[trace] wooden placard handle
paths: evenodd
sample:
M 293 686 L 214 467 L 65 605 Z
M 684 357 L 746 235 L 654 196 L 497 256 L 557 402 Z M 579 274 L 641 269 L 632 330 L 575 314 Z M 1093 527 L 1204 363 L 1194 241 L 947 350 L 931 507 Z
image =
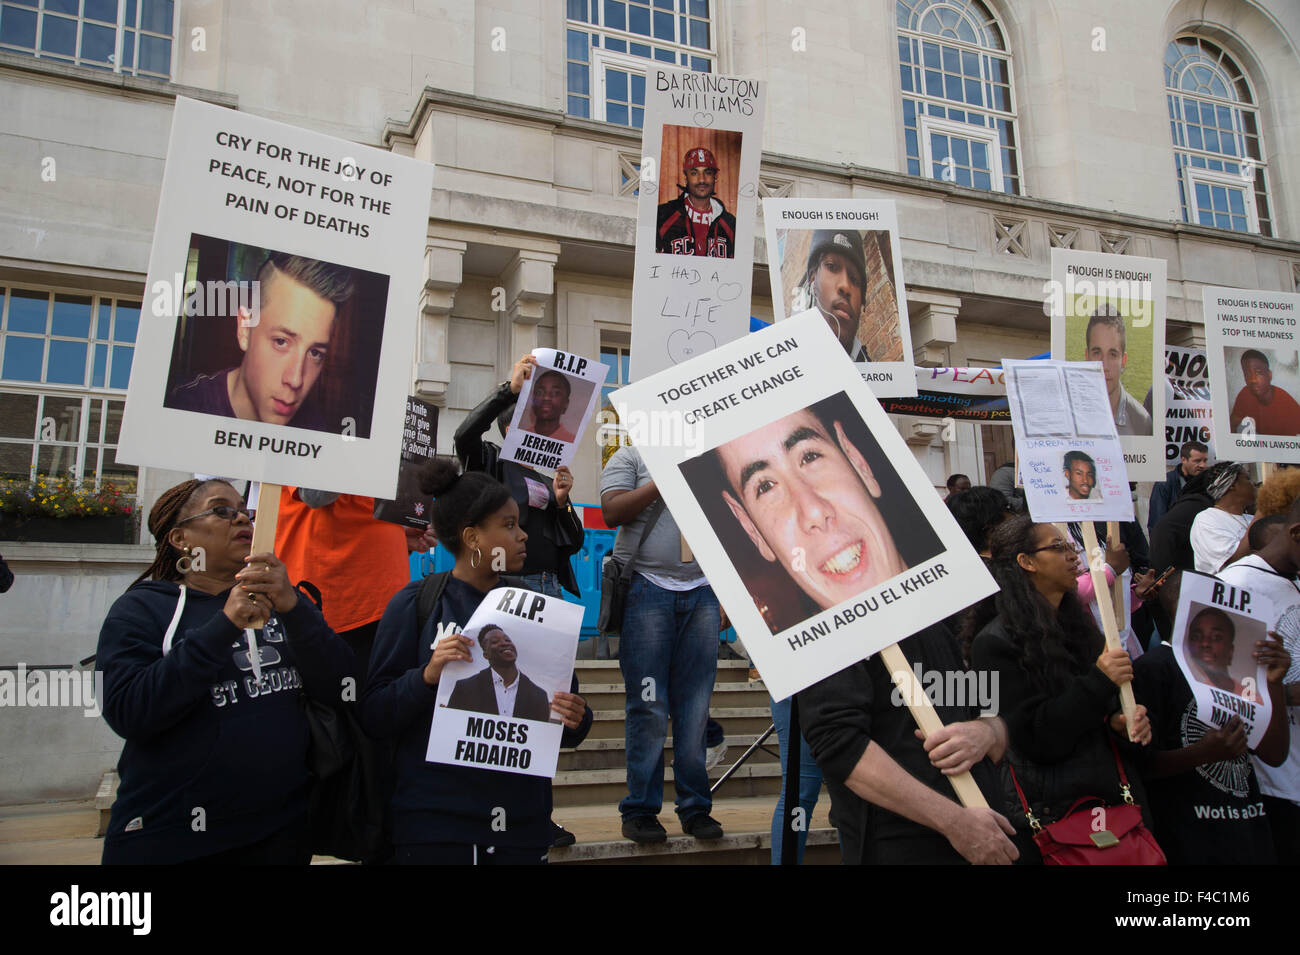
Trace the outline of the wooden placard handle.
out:
M 1119 621 L 1124 620 L 1124 586 L 1123 575 L 1117 574 L 1111 586 L 1111 595 L 1117 626 Z M 1107 525 L 1107 542 L 1112 547 L 1122 540 L 1118 522 L 1110 521 Z
M 1107 650 L 1125 650 L 1118 634 L 1113 602 L 1108 599 L 1103 599 L 1102 595 L 1109 593 L 1105 578 L 1104 561 L 1093 559 L 1099 547 L 1093 522 L 1086 520 L 1081 522 L 1087 563 L 1093 581 L 1096 598 L 1102 620 Z M 1119 686 L 1120 699 L 1130 740 L 1135 741 L 1132 730 L 1136 717 L 1136 703 L 1131 682 Z
M 944 725 L 897 643 L 892 644 L 880 650 L 880 655 L 895 685 L 902 695 L 916 723 L 926 737 L 941 729 Z M 964 773 L 947 776 L 962 804 L 967 808 L 976 807 L 988 808 L 988 803 L 970 773 Z
M 261 483 L 250 553 L 274 552 L 276 531 L 282 486 L 277 484 Z

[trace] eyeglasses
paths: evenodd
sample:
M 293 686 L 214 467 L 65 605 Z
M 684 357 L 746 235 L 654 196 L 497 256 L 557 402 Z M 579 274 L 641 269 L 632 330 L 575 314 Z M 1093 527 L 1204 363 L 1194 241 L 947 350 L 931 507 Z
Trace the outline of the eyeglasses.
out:
M 241 515 L 252 520 L 249 511 L 243 507 L 235 507 L 223 504 L 195 514 L 176 522 L 176 526 L 213 514 L 223 519 L 233 523 L 237 516 Z
M 1052 550 L 1060 552 L 1074 552 L 1074 547 L 1069 542 L 1062 540 L 1058 540 L 1048 545 L 1030 550 L 1024 553 L 1031 554 L 1046 550 Z

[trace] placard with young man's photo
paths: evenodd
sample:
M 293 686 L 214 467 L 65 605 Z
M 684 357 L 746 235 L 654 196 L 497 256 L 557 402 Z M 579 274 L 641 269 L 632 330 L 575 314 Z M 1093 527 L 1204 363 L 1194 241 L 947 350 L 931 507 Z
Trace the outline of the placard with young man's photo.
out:
M 995 589 L 990 576 L 821 315 L 809 311 L 614 393 L 614 402 L 632 429 L 641 418 L 657 420 L 659 428 L 641 430 L 652 440 L 636 445 L 658 488 L 773 696 L 781 699 L 967 606 Z

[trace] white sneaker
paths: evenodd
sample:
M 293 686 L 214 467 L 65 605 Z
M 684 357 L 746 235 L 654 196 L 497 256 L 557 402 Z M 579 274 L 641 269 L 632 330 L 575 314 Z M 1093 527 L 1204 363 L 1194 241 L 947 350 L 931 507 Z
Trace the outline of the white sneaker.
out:
M 710 771 L 720 763 L 726 754 L 727 746 L 727 742 L 725 737 L 717 746 L 706 748 L 706 771 Z

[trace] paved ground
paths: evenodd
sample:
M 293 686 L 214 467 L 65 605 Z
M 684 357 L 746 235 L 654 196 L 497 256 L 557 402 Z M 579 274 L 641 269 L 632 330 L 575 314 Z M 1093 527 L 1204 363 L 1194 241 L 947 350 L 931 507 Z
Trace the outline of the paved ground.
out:
M 95 835 L 99 817 L 92 800 L 0 807 L 0 865 L 21 864 L 98 864 L 103 844 Z M 615 806 L 567 807 L 556 811 L 554 818 L 578 836 L 579 844 L 622 840 L 619 815 Z M 715 805 L 714 815 L 729 835 L 745 832 L 767 833 L 776 797 L 760 796 L 719 800 Z M 813 815 L 812 829 L 828 828 L 829 800 L 823 795 Z M 681 829 L 670 807 L 659 816 L 670 836 L 681 835 Z

